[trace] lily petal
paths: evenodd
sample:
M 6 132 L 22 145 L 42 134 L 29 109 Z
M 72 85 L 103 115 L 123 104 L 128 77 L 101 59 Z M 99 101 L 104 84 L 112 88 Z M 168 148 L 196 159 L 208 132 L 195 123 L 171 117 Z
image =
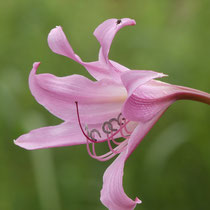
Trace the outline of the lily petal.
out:
M 99 60 L 107 63 L 109 62 L 108 57 L 109 52 L 111 44 L 116 34 L 119 30 L 125 26 L 131 25 L 135 25 L 136 24 L 135 20 L 134 20 L 127 18 L 116 20 L 118 19 L 109 19 L 105 21 L 101 24 L 95 29 L 94 34 L 101 46 L 101 48 L 99 56 Z
M 86 143 L 86 139 L 82 133 L 80 129 L 78 124 L 76 123 L 73 124 L 68 122 L 66 122 L 59 125 L 54 126 L 44 127 L 30 131 L 30 132 L 21 136 L 16 140 L 13 142 L 17 145 L 26 149 L 30 150 L 47 148 L 56 147 L 68 146 L 82 144 Z
M 80 58 L 77 54 L 75 54 L 64 33 L 61 26 L 57 26 L 57 27 L 51 30 L 48 36 L 48 44 L 50 48 L 54 53 L 62 55 L 70 58 L 76 61 L 77 62 L 81 63 L 82 62 Z
M 44 127 L 36 129 L 33 130 L 26 134 L 20 136 L 18 139 L 14 140 L 14 143 L 19 146 L 28 150 L 43 149 L 45 148 L 60 147 L 78 145 L 82 144 L 86 144 L 87 142 L 86 136 L 83 133 L 79 124 L 79 122 L 64 122 L 59 125 L 53 126 Z M 97 134 L 99 133 L 101 134 L 96 136 L 97 140 L 97 144 L 104 141 L 102 140 L 107 138 L 107 134 L 104 133 L 102 129 L 102 123 L 95 124 L 91 124 L 89 123 L 88 125 L 84 124 L 81 124 L 83 131 L 88 135 L 86 131 L 87 128 L 89 133 L 93 130 L 97 130 Z M 120 133 L 119 133 L 115 136 L 118 138 L 122 137 Z M 90 140 L 89 143 L 91 143 Z
M 79 105 L 80 116 L 81 118 L 81 122 L 90 123 L 96 123 L 103 122 L 117 116 L 121 112 L 121 108 L 124 101 L 127 95 L 125 88 L 117 83 L 113 81 L 109 80 L 103 80 L 96 82 L 94 82 L 84 77 L 79 75 L 75 75 L 64 77 L 57 77 L 51 74 L 40 74 L 36 75 L 36 71 L 40 63 L 34 63 L 33 68 L 30 74 L 29 79 L 29 83 L 30 89 L 32 93 L 36 100 L 53 114 L 58 117 L 64 120 L 73 122 L 77 121 L 77 118 L 75 102 L 77 101 Z
M 122 152 L 116 159 L 107 169 L 104 174 L 103 179 L 103 187 L 101 191 L 101 197 L 100 199 L 103 204 L 110 210 L 130 210 L 134 209 L 137 203 L 141 203 L 141 202 L 137 197 L 134 201 L 127 196 L 124 191 L 122 182 L 124 166 L 126 154 L 126 152 Z
M 111 210 L 131 210 L 135 208 L 136 204 L 142 203 L 140 202 L 142 201 L 137 198 L 134 200 L 130 199 L 125 193 L 124 191 L 122 181 L 123 183 L 123 174 L 124 166 L 125 162 L 141 141 L 149 131 L 164 112 L 165 110 L 161 111 L 156 117 L 149 121 L 145 123 L 140 122 L 133 132 L 128 142 L 127 150 L 121 153 L 116 159 L 107 169 L 104 174 L 103 179 L 103 187 L 101 191 L 101 201 L 105 206 Z

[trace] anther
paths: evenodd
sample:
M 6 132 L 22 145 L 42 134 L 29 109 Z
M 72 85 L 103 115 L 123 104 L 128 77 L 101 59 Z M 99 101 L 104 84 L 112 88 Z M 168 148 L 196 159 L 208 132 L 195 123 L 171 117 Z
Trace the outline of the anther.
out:
M 92 129 L 90 132 L 89 137 L 93 140 L 97 142 L 97 138 L 96 140 L 94 133 L 97 133 L 100 138 L 101 138 L 101 136 L 100 132 L 96 129 Z
M 110 119 L 109 121 L 111 125 L 111 129 L 109 130 L 113 131 L 117 131 L 118 129 L 113 128 L 112 122 L 117 122 L 118 124 L 118 120 L 115 118 Z
M 107 134 L 110 134 L 112 132 L 108 130 L 111 130 L 112 125 L 111 124 L 111 123 L 107 121 L 103 123 L 102 128 L 103 132 Z M 108 129 L 107 130 L 107 128 L 108 128 Z

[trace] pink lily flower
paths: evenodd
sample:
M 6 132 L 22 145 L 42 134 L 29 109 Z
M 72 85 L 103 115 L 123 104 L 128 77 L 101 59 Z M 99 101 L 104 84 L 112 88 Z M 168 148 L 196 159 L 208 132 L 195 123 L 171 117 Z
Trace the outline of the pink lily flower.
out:
M 48 37 L 48 44 L 52 51 L 56 53 L 70 58 L 84 66 L 87 70 L 97 81 L 92 81 L 80 75 L 74 75 L 63 77 L 57 77 L 51 74 L 35 74 L 40 63 L 36 62 L 34 64 L 29 77 L 29 83 L 30 89 L 37 102 L 44 106 L 51 113 L 64 121 L 61 125 L 45 127 L 33 130 L 15 140 L 15 144 L 28 150 L 75 145 L 82 144 L 86 144 L 89 155 L 95 159 L 101 161 L 105 161 L 110 159 L 117 155 L 119 155 L 108 168 L 105 172 L 103 178 L 103 187 L 101 191 L 101 201 L 105 206 L 111 210 L 130 210 L 135 208 L 135 205 L 142 202 L 137 198 L 133 200 L 126 195 L 123 189 L 123 172 L 125 162 L 144 137 L 170 105 L 177 100 L 188 99 L 210 104 L 210 94 L 197 90 L 185 87 L 168 84 L 155 79 L 167 76 L 162 73 L 151 71 L 135 70 L 131 70 L 108 58 L 110 47 L 115 34 L 123 27 L 129 25 L 135 25 L 135 21 L 131 19 L 125 18 L 120 20 L 114 19 L 107 20 L 97 27 L 94 34 L 101 46 L 98 61 L 92 62 L 84 62 L 73 50 L 60 26 L 51 30 Z M 97 155 L 95 146 L 99 143 L 108 143 L 109 151 L 105 154 L 101 155 Z

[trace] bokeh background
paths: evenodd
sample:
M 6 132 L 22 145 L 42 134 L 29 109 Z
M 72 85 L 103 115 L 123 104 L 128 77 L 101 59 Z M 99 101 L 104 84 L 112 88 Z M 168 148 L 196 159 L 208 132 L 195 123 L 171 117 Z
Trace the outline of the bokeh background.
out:
M 92 33 L 97 26 L 106 19 L 128 17 L 135 19 L 138 24 L 134 27 L 126 27 L 118 33 L 113 43 L 110 54 L 110 58 L 132 69 L 150 69 L 166 73 L 170 76 L 163 80 L 167 82 L 196 88 L 208 92 L 210 88 L 210 0 L 79 0 L 8 0 L 0 2 L 0 101 L 0 210 L 83 210 L 102 210 L 106 208 L 100 203 L 99 197 L 102 184 L 102 177 L 105 170 L 112 161 L 102 163 L 92 159 L 88 156 L 85 146 L 79 146 L 33 151 L 27 151 L 14 145 L 12 141 L 22 134 L 39 127 L 59 124 L 61 121 L 49 113 L 33 99 L 28 87 L 28 78 L 33 62 L 41 60 L 40 73 L 49 72 L 59 76 L 64 76 L 75 73 L 89 76 L 82 66 L 67 58 L 52 53 L 48 47 L 46 39 L 49 31 L 57 25 L 62 25 L 65 32 L 76 53 L 86 61 L 97 60 L 99 45 Z M 210 119 L 209 106 L 194 101 L 178 101 L 170 108 L 153 128 L 126 163 L 124 181 L 125 192 L 134 199 L 136 195 L 144 202 L 135 209 L 144 210 L 189 210 L 208 209 L 210 205 L 210 137 L 209 131 Z

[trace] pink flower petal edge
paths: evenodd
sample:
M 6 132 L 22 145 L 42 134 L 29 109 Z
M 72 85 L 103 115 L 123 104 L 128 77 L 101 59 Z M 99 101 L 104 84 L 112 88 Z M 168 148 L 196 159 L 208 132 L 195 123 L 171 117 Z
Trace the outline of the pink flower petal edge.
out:
M 101 191 L 101 195 L 100 199 L 103 204 L 110 210 L 130 210 L 135 208 L 136 204 L 142 203 L 141 202 L 137 197 L 134 201 L 127 196 L 124 191 L 122 181 L 123 183 L 123 176 L 124 166 L 126 154 L 127 153 L 123 152 L 117 158 L 107 169 L 104 174 L 103 179 L 103 187 Z

